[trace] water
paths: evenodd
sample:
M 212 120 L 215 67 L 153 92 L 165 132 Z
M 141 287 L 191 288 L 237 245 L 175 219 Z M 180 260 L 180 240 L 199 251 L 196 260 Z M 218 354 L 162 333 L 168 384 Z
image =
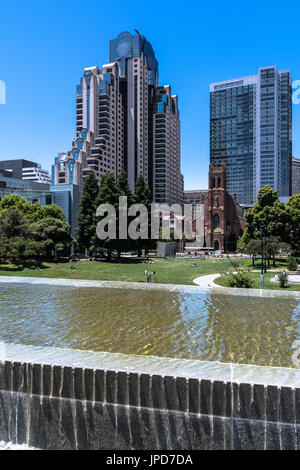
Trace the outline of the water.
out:
M 0 441 L 0 451 L 3 450 L 22 450 L 20 451 L 29 450 L 37 450 L 37 449 L 30 447 L 24 444 L 20 444 L 20 445 L 9 442 Z
M 153 291 L 129 289 L 88 288 L 22 284 L 8 284 L 0 285 L 0 341 L 42 346 L 145 355 L 274 366 L 295 367 L 292 360 L 293 351 L 292 347 L 294 340 L 300 340 L 300 303 L 299 299 L 246 297 L 202 292 L 185 292 Z

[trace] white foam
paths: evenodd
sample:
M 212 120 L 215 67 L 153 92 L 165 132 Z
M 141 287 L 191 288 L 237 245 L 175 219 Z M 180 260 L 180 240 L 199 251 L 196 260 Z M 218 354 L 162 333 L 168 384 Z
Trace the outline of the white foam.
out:
M 38 449 L 31 447 L 30 447 L 25 444 L 15 444 L 11 442 L 0 441 L 0 450 L 22 450 L 20 451 L 29 450 L 38 450 Z

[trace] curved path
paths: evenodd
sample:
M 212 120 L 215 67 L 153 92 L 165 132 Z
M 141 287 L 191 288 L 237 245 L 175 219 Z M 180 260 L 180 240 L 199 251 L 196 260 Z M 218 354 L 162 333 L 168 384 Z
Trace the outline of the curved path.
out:
M 212 274 L 208 275 L 200 276 L 194 279 L 193 282 L 199 286 L 203 287 L 204 288 L 219 288 L 226 289 L 226 287 L 219 285 L 215 284 L 214 281 L 214 280 L 222 275 L 219 274 Z

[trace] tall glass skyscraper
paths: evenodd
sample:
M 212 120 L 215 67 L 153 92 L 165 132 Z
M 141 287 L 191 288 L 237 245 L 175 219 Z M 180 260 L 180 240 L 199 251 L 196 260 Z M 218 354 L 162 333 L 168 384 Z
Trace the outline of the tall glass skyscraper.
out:
M 180 126 L 177 95 L 171 95 L 170 87 L 158 87 L 158 64 L 151 44 L 138 33 L 121 32 L 117 38 L 110 41 L 110 62 L 100 68 L 96 66 L 85 68 L 76 92 L 76 137 L 73 142 L 73 147 L 68 152 L 57 157 L 52 171 L 55 184 L 81 184 L 84 177 L 93 171 L 100 182 L 103 173 L 112 172 L 117 176 L 122 168 L 127 172 L 129 185 L 134 190 L 136 180 L 141 173 L 152 192 L 153 198 L 161 202 L 170 204 L 183 202 L 182 176 L 180 172 Z M 160 107 L 158 103 L 162 98 L 162 94 L 166 94 L 164 101 Z M 160 119 L 161 125 L 157 125 Z
M 259 68 L 259 74 L 210 84 L 210 162 L 216 164 L 226 163 L 227 170 L 227 191 L 232 195 L 236 192 L 239 203 L 246 205 L 251 205 L 255 202 L 258 191 L 263 186 L 268 185 L 277 190 L 281 198 L 289 197 L 291 193 L 292 124 L 292 98 L 291 79 L 289 71 L 277 71 L 275 66 Z

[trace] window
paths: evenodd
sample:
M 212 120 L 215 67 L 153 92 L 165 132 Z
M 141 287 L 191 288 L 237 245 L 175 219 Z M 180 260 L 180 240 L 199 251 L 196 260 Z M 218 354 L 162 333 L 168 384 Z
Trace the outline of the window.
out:
M 215 214 L 213 218 L 213 228 L 215 229 L 220 227 L 220 218 L 218 214 Z

